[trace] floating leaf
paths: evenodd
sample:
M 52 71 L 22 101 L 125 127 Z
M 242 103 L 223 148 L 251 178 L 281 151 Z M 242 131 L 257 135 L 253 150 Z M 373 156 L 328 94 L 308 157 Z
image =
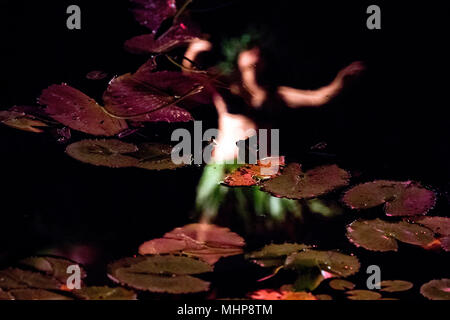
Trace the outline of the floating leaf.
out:
M 20 264 L 30 267 L 37 271 L 42 272 L 56 279 L 62 283 L 66 283 L 71 274 L 67 273 L 67 271 L 70 266 L 77 265 L 80 269 L 81 273 L 80 274 L 81 279 L 84 279 L 86 277 L 86 273 L 80 265 L 72 261 L 63 258 L 47 257 L 43 257 L 33 257 L 27 258 L 21 261 L 20 260 Z
M 341 279 L 335 279 L 331 281 L 330 280 L 329 286 L 334 289 L 337 290 L 341 290 L 343 291 L 348 290 L 352 290 L 355 288 L 355 284 L 349 281 Z
M 33 116 L 20 112 L 13 111 L 0 111 L 0 122 L 10 127 L 21 130 L 30 132 L 39 133 L 44 132 L 38 127 L 47 127 L 47 124 L 41 121 L 36 119 Z
M 170 232 L 165 234 L 163 238 L 151 240 L 141 245 L 139 249 L 139 253 L 144 255 L 149 254 L 176 253 L 178 252 L 197 257 L 211 264 L 216 263 L 220 258 L 230 256 L 241 254 L 245 242 L 240 236 L 230 231 L 229 229 L 207 224 L 192 224 L 181 228 L 177 228 Z
M 112 280 L 121 284 L 126 285 L 139 290 L 145 290 L 153 292 L 178 294 L 185 293 L 192 293 L 206 291 L 209 289 L 209 283 L 186 274 L 195 274 L 212 271 L 211 266 L 199 260 L 191 258 L 179 256 L 153 256 L 149 257 L 140 257 L 136 259 L 126 258 L 114 263 L 109 266 L 109 276 Z
M 373 251 L 397 251 L 398 247 L 397 240 L 407 243 L 424 247 L 434 241 L 434 234 L 429 229 L 413 224 L 405 222 L 391 223 L 383 221 L 379 219 L 373 220 L 358 220 L 347 226 L 347 238 L 355 245 Z
M 365 209 L 375 207 L 385 203 L 385 211 L 388 216 L 409 216 L 425 214 L 435 205 L 436 199 L 435 193 L 422 187 L 417 183 L 409 181 L 405 182 L 390 181 L 384 180 L 380 180 L 359 185 L 351 189 L 345 193 L 343 200 L 347 205 L 353 209 Z
M 136 20 L 142 25 L 150 29 L 154 34 L 162 23 L 166 19 L 175 15 L 177 11 L 176 4 L 176 0 L 131 0 L 131 2 L 135 4 L 135 7 L 132 11 L 134 15 Z
M 374 291 L 364 290 L 353 290 L 345 292 L 350 296 L 346 297 L 351 300 L 378 300 L 382 298 L 382 295 L 379 293 Z
M 322 270 L 340 277 L 346 277 L 356 273 L 360 269 L 360 264 L 358 260 L 355 256 L 348 255 L 333 251 L 306 250 L 291 255 L 286 259 L 285 266 L 286 268 L 295 269 L 316 266 Z
M 145 143 L 138 145 L 138 151 L 128 155 L 138 159 L 137 167 L 149 170 L 171 170 L 183 167 L 190 163 L 191 157 L 190 155 L 186 156 L 181 164 L 175 164 L 172 159 L 172 147 L 168 145 L 164 145 L 156 143 Z
M 325 279 L 319 266 L 316 266 L 316 261 L 313 261 L 314 265 L 309 265 L 310 261 L 308 261 L 306 266 L 296 266 L 296 270 L 298 274 L 297 278 L 293 285 L 294 291 L 312 291 L 316 289 L 322 282 Z
M 271 267 L 283 265 L 286 257 L 293 253 L 301 251 L 311 247 L 303 244 L 296 244 L 286 243 L 284 244 L 273 244 L 267 245 L 260 250 L 247 254 L 246 258 L 251 260 L 255 263 L 263 267 Z
M 67 147 L 66 152 L 68 155 L 82 162 L 98 166 L 105 166 L 115 168 L 136 166 L 140 163 L 137 159 L 125 154 L 133 153 L 139 150 L 135 145 L 123 142 L 115 139 L 107 140 L 102 140 L 85 140 L 74 143 Z
M 18 289 L 14 290 L 11 290 L 10 293 L 15 299 L 16 300 L 73 300 L 72 298 L 56 293 L 47 290 L 39 289 Z
M 317 300 L 315 296 L 310 293 L 306 292 L 302 292 L 284 291 L 282 290 L 280 291 L 268 289 L 263 289 L 257 291 L 250 294 L 249 295 L 250 298 L 256 300 L 313 300 Z
M 39 103 L 46 106 L 46 113 L 52 118 L 70 128 L 93 135 L 100 136 L 113 136 L 128 128 L 127 123 L 123 120 L 113 118 L 106 114 L 98 104 L 92 99 L 80 91 L 63 83 L 62 85 L 51 85 L 48 89 L 44 90 L 39 99 Z
M 439 280 L 433 280 L 423 285 L 420 289 L 421 294 L 427 298 L 431 300 L 450 300 L 450 279 L 441 279 Z
M 120 287 L 111 288 L 111 287 L 104 286 L 102 287 L 86 287 L 79 290 L 73 291 L 73 294 L 82 299 L 89 300 L 136 300 L 137 294 L 130 290 Z
M 238 168 L 230 174 L 224 179 L 223 184 L 233 187 L 249 186 L 253 186 L 259 184 L 263 180 L 270 179 L 276 177 L 279 173 L 279 169 L 285 165 L 284 161 L 284 157 L 279 157 L 275 158 L 269 158 L 263 161 L 258 161 L 258 164 L 248 164 Z
M 315 297 L 319 300 L 333 300 L 332 296 L 325 294 L 318 294 L 320 295 L 315 295 Z
M 348 184 L 350 177 L 349 173 L 335 165 L 325 166 L 320 167 L 310 170 L 305 173 L 301 170 L 301 165 L 294 163 L 288 165 L 283 171 L 281 175 L 265 182 L 263 185 L 263 190 L 279 197 L 294 199 L 303 199 L 314 198 L 327 193 L 333 190 Z
M 410 282 L 401 280 L 386 280 L 380 282 L 381 290 L 380 288 L 381 291 L 390 292 L 399 292 L 406 291 L 412 288 L 413 286 L 414 285 Z
M 62 283 L 53 278 L 40 273 L 23 270 L 15 268 L 11 268 L 4 270 L 0 271 L 0 289 L 8 290 L 17 289 L 24 289 L 33 288 L 42 289 L 59 290 Z
M 450 234 L 450 218 L 444 217 L 439 217 L 435 216 L 437 217 L 424 217 L 416 218 L 411 220 L 412 222 L 417 223 L 426 227 L 430 229 L 436 233 L 445 236 L 449 236 Z
M 105 79 L 108 75 L 107 73 L 102 71 L 95 70 L 90 72 L 86 75 L 86 77 L 87 79 L 92 80 L 100 80 Z

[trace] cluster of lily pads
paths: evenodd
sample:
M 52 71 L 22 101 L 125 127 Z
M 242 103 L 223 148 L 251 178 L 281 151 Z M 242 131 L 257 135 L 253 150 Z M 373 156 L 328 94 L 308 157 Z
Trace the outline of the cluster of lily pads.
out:
M 118 260 L 109 264 L 107 268 L 107 277 L 118 286 L 89 286 L 85 283 L 87 272 L 80 266 L 81 289 L 73 289 L 67 284 L 71 274 L 66 271 L 76 263 L 67 259 L 47 256 L 33 257 L 22 260 L 14 267 L 0 271 L 0 300 L 135 300 L 144 292 L 177 296 L 187 294 L 206 294 L 214 289 L 214 284 L 209 281 L 217 263 L 220 259 L 243 254 L 245 243 L 244 239 L 229 229 L 209 224 L 191 224 L 166 233 L 162 238 L 154 239 L 144 243 L 139 247 L 139 255 Z M 314 294 L 314 290 L 326 279 L 332 279 L 328 284 L 333 290 L 345 292 L 347 298 L 353 300 L 390 300 L 396 297 L 382 297 L 381 293 L 391 293 L 409 290 L 414 286 L 409 282 L 398 280 L 381 282 L 379 291 L 357 290 L 352 282 L 344 279 L 357 273 L 361 267 L 357 257 L 336 251 L 324 251 L 310 245 L 291 243 L 265 245 L 262 249 L 244 254 L 246 261 L 269 271 L 270 275 L 258 281 L 263 282 L 282 272 L 296 276 L 294 282 L 285 284 L 279 289 L 264 289 L 247 293 L 246 299 L 282 300 L 329 300 L 334 298 L 327 294 Z M 449 292 L 450 279 L 442 279 L 428 282 L 421 287 L 420 292 L 429 299 L 450 299 Z

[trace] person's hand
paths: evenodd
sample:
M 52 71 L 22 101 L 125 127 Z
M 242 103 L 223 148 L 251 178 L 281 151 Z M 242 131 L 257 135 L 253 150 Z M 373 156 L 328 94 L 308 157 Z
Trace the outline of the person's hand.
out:
M 358 61 L 352 63 L 348 66 L 341 70 L 338 75 L 338 78 L 344 81 L 344 82 L 351 81 L 356 78 L 360 76 L 364 71 L 366 69 L 364 63 L 360 61 Z

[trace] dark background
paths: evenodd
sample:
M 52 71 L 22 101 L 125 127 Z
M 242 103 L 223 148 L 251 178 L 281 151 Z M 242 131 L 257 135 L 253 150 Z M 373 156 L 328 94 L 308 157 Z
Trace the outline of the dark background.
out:
M 360 82 L 334 102 L 320 110 L 301 110 L 287 120 L 291 130 L 280 138 L 294 150 L 314 141 L 327 141 L 332 152 L 348 166 L 371 172 L 372 178 L 415 179 L 439 189 L 441 198 L 445 199 L 449 187 L 448 96 L 448 33 L 442 0 L 414 3 L 406 1 L 335 1 L 331 4 L 323 1 L 229 1 L 197 0 L 192 7 L 194 17 L 214 40 L 239 35 L 252 23 L 266 25 L 273 33 L 273 42 L 265 48 L 271 60 L 270 79 L 278 83 L 307 89 L 320 87 L 331 81 L 339 69 L 356 60 L 364 60 L 368 68 Z M 196 185 L 201 173 L 201 169 L 181 170 L 176 173 L 153 173 L 135 169 L 113 170 L 93 167 L 76 162 L 64 154 L 64 146 L 57 144 L 51 134 L 36 135 L 0 126 L 1 173 L 0 244 L 0 265 L 49 245 L 69 241 L 103 243 L 111 249 L 109 253 L 99 253 L 118 257 L 140 243 L 190 221 Z M 135 70 L 146 58 L 127 54 L 122 48 L 124 41 L 146 31 L 134 21 L 127 0 L 107 1 L 2 1 L 0 5 L 1 84 L 0 107 L 5 109 L 14 105 L 33 105 L 42 90 L 51 84 L 65 82 L 99 99 L 108 81 L 93 82 L 85 79 L 85 75 L 91 70 L 103 70 L 117 75 Z M 79 4 L 82 10 L 82 31 L 66 29 L 66 7 L 71 4 Z M 382 30 L 367 30 L 366 25 L 366 7 L 377 3 L 382 9 Z M 214 108 L 196 110 L 193 115 L 215 124 Z

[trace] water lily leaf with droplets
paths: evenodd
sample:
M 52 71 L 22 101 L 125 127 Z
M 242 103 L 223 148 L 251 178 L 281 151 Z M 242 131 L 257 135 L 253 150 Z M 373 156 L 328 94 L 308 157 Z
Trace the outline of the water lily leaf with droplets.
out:
M 352 290 L 355 288 L 355 284 L 349 281 L 341 279 L 335 279 L 331 281 L 330 280 L 329 285 L 330 287 L 336 290 L 341 290 L 343 291 L 348 290 Z
M 380 288 L 381 291 L 390 292 L 401 292 L 409 290 L 414 286 L 411 282 L 400 280 L 386 280 L 380 282 L 381 290 Z
M 450 218 L 444 217 L 440 217 L 434 216 L 436 217 L 423 217 L 411 219 L 412 222 L 422 225 L 430 229 L 436 233 L 445 236 L 450 236 Z
M 348 185 L 350 177 L 349 173 L 335 165 L 323 166 L 307 171 L 306 173 L 302 171 L 300 164 L 292 163 L 287 166 L 283 171 L 280 176 L 274 178 L 267 181 L 263 184 L 263 190 L 270 193 L 275 196 L 293 199 L 306 199 L 318 197 L 340 187 Z
M 397 223 L 391 223 L 383 221 L 379 219 L 373 220 L 356 220 L 347 227 L 347 237 L 352 243 L 358 247 L 362 247 L 368 250 L 375 251 L 397 251 L 398 247 L 397 240 L 407 243 L 424 247 L 434 241 L 434 234 L 429 229 L 402 221 Z
M 231 173 L 224 179 L 223 184 L 231 187 L 254 186 L 259 184 L 263 180 L 271 179 L 279 175 L 279 168 L 285 166 L 284 157 L 274 157 L 262 161 L 258 161 L 258 164 L 250 164 L 244 165 L 238 168 Z
M 388 216 L 409 216 L 425 214 L 435 205 L 436 197 L 434 192 L 423 187 L 419 184 L 411 181 L 404 182 L 380 180 L 359 185 L 347 191 L 343 197 L 343 202 L 352 209 L 365 209 L 375 207 L 379 205 L 385 204 L 385 211 Z
M 138 149 L 135 145 L 123 142 L 115 139 L 107 140 L 102 140 L 85 140 L 74 143 L 70 145 L 66 148 L 66 153 L 70 156 L 82 162 L 98 166 L 105 166 L 113 168 L 130 167 L 137 166 L 140 162 L 136 159 L 126 154 L 138 151 Z
M 296 252 L 311 248 L 310 246 L 302 244 L 288 243 L 283 244 L 273 244 L 267 245 L 260 250 L 252 252 L 246 255 L 246 258 L 259 265 L 263 267 L 271 267 L 283 265 L 285 260 L 287 256 Z
M 439 280 L 433 280 L 421 286 L 420 291 L 421 294 L 427 298 L 431 300 L 450 300 L 450 279 L 441 279 Z
M 357 257 L 340 253 L 339 252 L 331 251 L 306 250 L 288 256 L 285 263 L 285 267 L 289 269 L 295 269 L 316 266 L 322 270 L 340 277 L 346 277 L 355 274 L 360 269 L 360 264 Z
M 176 4 L 176 0 L 130 0 L 135 6 L 132 10 L 136 20 L 142 25 L 150 29 L 154 34 L 162 23 L 166 19 L 175 15 L 177 11 Z
M 60 85 L 53 85 L 43 91 L 39 99 L 39 103 L 46 106 L 45 110 L 48 115 L 55 120 L 75 130 L 97 136 L 113 136 L 128 128 L 127 124 L 124 120 L 112 118 L 103 111 L 101 106 L 94 100 L 78 90 L 65 84 Z
M 16 290 L 11 290 L 9 293 L 13 296 L 15 300 L 73 300 L 73 299 L 67 296 L 46 290 L 40 289 L 14 289 Z
M 110 287 L 104 286 L 102 287 L 86 287 L 79 290 L 74 290 L 72 293 L 76 296 L 81 299 L 88 300 L 136 300 L 137 296 L 135 292 L 121 287 L 116 287 L 112 288 Z
M 244 239 L 238 235 L 232 232 L 228 229 L 208 224 L 191 224 L 166 233 L 162 238 L 149 241 L 141 245 L 139 249 L 139 253 L 144 255 L 149 254 L 176 253 L 178 252 L 197 257 L 210 264 L 216 263 L 220 258 L 230 256 L 237 255 L 242 253 L 242 248 L 245 244 Z
M 160 293 L 168 293 L 177 294 L 201 292 L 209 290 L 209 282 L 200 279 L 187 274 L 197 274 L 212 271 L 212 267 L 206 263 L 196 259 L 180 256 L 151 256 L 149 257 L 127 258 L 118 261 L 110 265 L 108 269 L 108 275 L 113 281 L 136 289 Z
M 382 295 L 379 293 L 374 291 L 364 290 L 350 290 L 352 291 L 347 291 L 348 296 L 347 298 L 351 300 L 378 300 L 382 298 Z

